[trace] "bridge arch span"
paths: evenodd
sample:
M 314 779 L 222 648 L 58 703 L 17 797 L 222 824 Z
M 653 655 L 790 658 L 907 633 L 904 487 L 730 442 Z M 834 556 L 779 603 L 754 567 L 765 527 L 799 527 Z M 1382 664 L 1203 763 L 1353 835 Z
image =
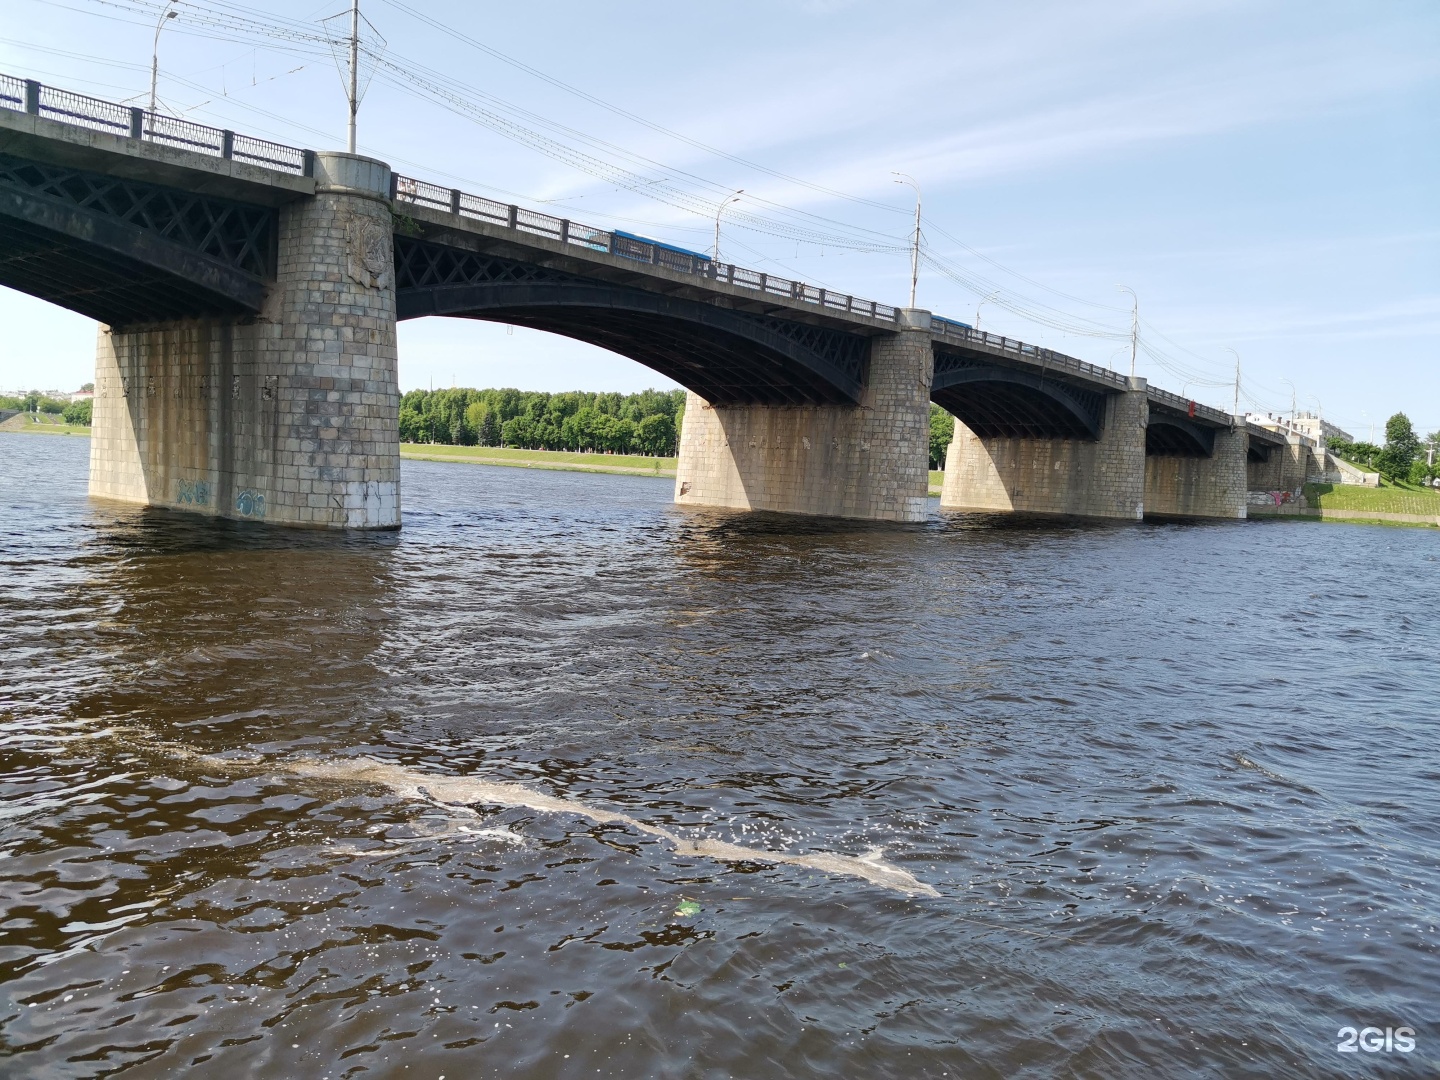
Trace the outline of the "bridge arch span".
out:
M 1188 419 L 1152 409 L 1147 424 L 1145 438 L 1147 456 L 1178 457 L 1213 457 L 1215 446 L 1215 430 L 1194 423 Z
M 624 285 L 579 278 L 553 269 L 396 236 L 396 302 L 398 320 L 432 316 L 460 317 L 511 324 L 551 332 L 603 348 L 654 369 L 715 405 L 858 404 L 864 384 L 869 339 L 834 329 L 740 311 Z
M 1104 418 L 1105 395 L 1073 386 L 1059 380 L 938 351 L 931 399 L 957 417 L 971 432 L 982 438 L 1100 439 Z

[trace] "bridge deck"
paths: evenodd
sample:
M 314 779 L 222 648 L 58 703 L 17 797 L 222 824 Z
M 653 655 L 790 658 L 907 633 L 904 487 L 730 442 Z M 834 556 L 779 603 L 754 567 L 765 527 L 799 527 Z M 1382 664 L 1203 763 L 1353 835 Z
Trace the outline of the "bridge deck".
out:
M 764 317 L 775 317 L 868 338 L 895 332 L 899 324 L 898 308 L 712 260 L 661 244 L 644 241 L 397 175 L 391 192 L 401 231 L 476 252 L 527 262 L 619 286 Z M 315 193 L 311 152 L 160 115 L 0 74 L 0 153 L 272 207 Z M 934 317 L 930 331 L 937 351 L 1022 372 L 1028 377 L 1058 381 L 1088 392 L 1115 393 L 1130 385 L 1121 374 L 1048 349 L 980 331 L 953 320 Z M 1209 428 L 1230 427 L 1230 414 L 1149 386 L 1151 409 Z M 1251 425 L 1252 437 L 1270 443 L 1272 434 Z

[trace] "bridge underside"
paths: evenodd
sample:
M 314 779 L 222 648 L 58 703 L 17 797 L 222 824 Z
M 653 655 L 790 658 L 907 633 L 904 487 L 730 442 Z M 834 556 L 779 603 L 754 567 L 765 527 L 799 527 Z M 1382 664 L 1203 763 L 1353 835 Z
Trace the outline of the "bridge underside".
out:
M 691 390 L 711 405 L 856 405 L 861 400 L 870 341 L 864 336 L 786 319 L 748 313 L 629 286 L 584 279 L 554 269 L 412 239 L 396 237 L 397 318 L 449 316 L 512 324 L 550 332 L 599 346 L 648 366 Z
M 1147 456 L 1180 457 L 1212 457 L 1215 451 L 1216 429 L 1196 424 L 1188 419 L 1151 409 L 1146 431 L 1145 443 Z
M 246 315 L 260 310 L 267 280 L 274 277 L 275 211 L 174 189 L 0 154 L 0 283 L 114 326 L 197 317 Z
M 935 348 L 935 371 L 930 398 L 957 417 L 974 435 L 983 438 L 1040 439 L 1048 438 L 1096 440 L 1100 438 L 1105 412 L 1105 394 L 1054 378 L 995 364 L 988 359 L 943 348 Z

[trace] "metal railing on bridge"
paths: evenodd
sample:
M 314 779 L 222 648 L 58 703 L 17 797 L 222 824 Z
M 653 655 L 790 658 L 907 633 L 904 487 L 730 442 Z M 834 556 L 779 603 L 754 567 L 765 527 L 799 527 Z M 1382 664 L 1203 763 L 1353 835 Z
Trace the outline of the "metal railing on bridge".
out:
M 896 307 L 727 263 L 720 263 L 706 256 L 659 242 L 605 230 L 493 200 L 396 174 L 392 179 L 394 201 L 434 209 L 615 256 L 794 301 L 889 322 L 897 321 Z
M 1146 389 L 1150 399 L 1178 412 L 1224 426 L 1228 426 L 1234 422 L 1231 414 L 1219 409 L 1199 403 L 1195 401 L 1151 385 Z
M 966 324 L 938 316 L 932 316 L 932 332 L 944 338 L 971 345 L 976 345 L 1010 354 L 1039 365 L 1046 370 L 1067 371 L 1081 376 L 1091 381 L 1101 381 L 1120 388 L 1128 387 L 1128 379 L 1119 373 L 1052 350 L 976 329 Z
M 311 175 L 313 157 L 309 151 L 120 104 L 0 73 L 0 108 L 38 116 L 76 126 L 245 163 L 295 175 Z
M 891 323 L 897 322 L 898 308 L 728 263 L 663 243 L 595 227 L 393 173 L 392 198 L 397 202 L 427 207 L 541 237 L 780 298 Z M 37 81 L 0 73 L 0 107 L 94 130 L 237 161 L 293 175 L 313 176 L 314 152 L 41 84 Z M 972 328 L 968 324 L 934 316 L 931 330 L 942 338 L 1006 353 L 1050 370 L 1065 371 L 1122 388 L 1129 383 L 1121 374 L 1048 349 Z M 1188 407 L 1189 401 L 1152 387 L 1149 391 L 1169 404 Z M 1207 418 L 1228 420 L 1228 414 L 1200 405 Z

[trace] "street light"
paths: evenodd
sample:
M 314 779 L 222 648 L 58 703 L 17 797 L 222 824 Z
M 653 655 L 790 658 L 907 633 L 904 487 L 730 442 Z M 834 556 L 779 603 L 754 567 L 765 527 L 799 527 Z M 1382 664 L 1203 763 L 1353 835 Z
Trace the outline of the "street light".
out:
M 995 291 L 981 299 L 977 305 L 975 319 L 975 329 L 979 332 L 981 325 L 981 318 L 980 313 L 984 303 L 993 301 L 1000 295 L 999 291 Z
M 719 260 L 720 227 L 721 215 L 725 207 L 731 203 L 739 201 L 739 197 L 744 193 L 744 189 L 737 189 L 732 195 L 721 201 L 717 209 L 715 220 L 715 226 L 713 256 L 714 261 L 718 266 Z
M 168 0 L 156 25 L 152 50 L 152 66 L 149 102 L 149 112 L 153 115 L 157 108 L 158 67 L 158 41 L 161 31 L 167 20 L 176 18 L 179 13 L 171 9 L 176 0 Z
M 1294 384 L 1288 379 L 1281 377 L 1281 381 L 1285 382 L 1292 390 L 1292 404 L 1291 417 L 1292 425 L 1296 414 L 1297 392 Z
M 911 256 L 912 270 L 912 277 L 909 301 L 909 307 L 913 309 L 916 305 L 916 294 L 918 282 L 918 264 L 921 234 L 921 191 L 917 182 L 907 174 L 891 172 L 897 178 L 895 182 L 913 187 L 916 192 L 916 202 L 915 225 Z
M 1240 379 L 1240 358 L 1238 352 L 1231 347 L 1225 346 L 1226 351 L 1230 351 L 1234 357 L 1236 363 L 1234 393 L 1234 407 L 1231 415 L 1239 416 Z
M 1138 348 L 1138 295 L 1128 286 L 1117 284 L 1117 289 L 1130 293 L 1133 301 L 1132 314 L 1131 347 L 1131 370 L 1130 375 L 1133 380 L 1136 373 L 1136 360 Z

